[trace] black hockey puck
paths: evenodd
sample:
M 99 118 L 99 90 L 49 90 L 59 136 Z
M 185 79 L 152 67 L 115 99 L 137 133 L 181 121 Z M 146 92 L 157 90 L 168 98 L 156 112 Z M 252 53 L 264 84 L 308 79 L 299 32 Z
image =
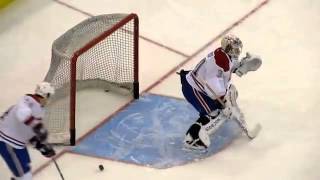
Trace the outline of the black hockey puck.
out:
M 106 92 L 109 92 L 109 90 L 107 89 L 103 90 Z
M 99 170 L 102 171 L 104 170 L 104 166 L 100 164 L 99 166 Z

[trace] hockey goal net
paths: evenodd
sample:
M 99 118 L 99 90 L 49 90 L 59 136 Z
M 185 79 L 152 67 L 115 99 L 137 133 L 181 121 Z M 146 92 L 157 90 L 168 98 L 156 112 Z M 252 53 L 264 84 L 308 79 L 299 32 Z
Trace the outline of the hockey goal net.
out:
M 89 88 L 101 88 L 116 92 L 125 92 L 132 95 L 136 100 L 139 96 L 138 69 L 138 18 L 136 14 L 110 14 L 92 17 L 83 21 L 66 32 L 53 42 L 52 49 L 52 57 L 50 67 L 44 81 L 50 82 L 55 88 L 56 92 L 46 107 L 45 124 L 49 131 L 49 142 L 57 144 L 66 144 L 75 145 L 76 141 L 76 125 L 77 121 L 76 112 L 77 91 Z

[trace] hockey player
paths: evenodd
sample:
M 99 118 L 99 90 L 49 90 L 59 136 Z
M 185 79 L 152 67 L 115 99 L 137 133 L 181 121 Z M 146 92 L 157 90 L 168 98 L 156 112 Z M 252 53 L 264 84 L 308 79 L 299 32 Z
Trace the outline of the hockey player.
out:
M 257 70 L 261 66 L 261 61 L 258 57 L 253 59 L 249 53 L 239 63 L 238 59 L 243 47 L 242 41 L 237 37 L 231 34 L 228 34 L 222 38 L 221 45 L 222 46 L 211 52 L 199 62 L 193 70 L 189 71 L 180 70 L 180 74 L 183 94 L 186 100 L 193 105 L 193 106 L 199 113 L 199 117 L 195 123 L 187 130 L 184 144 L 188 147 L 194 149 L 206 149 L 210 144 L 210 140 L 209 136 L 215 132 L 223 123 L 226 120 L 230 118 L 233 112 L 232 105 L 236 105 L 237 91 L 234 85 L 232 85 L 230 81 L 233 72 L 240 77 L 248 72 Z
M 41 152 L 41 154 L 48 158 L 52 157 L 56 154 L 54 150 L 46 141 L 48 133 L 42 122 L 44 115 L 44 107 L 49 99 L 54 93 L 54 89 L 48 82 L 43 82 L 38 84 L 34 94 L 27 94 L 20 99 L 17 104 L 9 108 L 0 118 L 0 153 L 9 168 L 15 177 L 11 179 L 22 180 L 31 180 L 32 178 L 30 163 L 31 163 L 29 154 L 26 147 L 28 143 Z

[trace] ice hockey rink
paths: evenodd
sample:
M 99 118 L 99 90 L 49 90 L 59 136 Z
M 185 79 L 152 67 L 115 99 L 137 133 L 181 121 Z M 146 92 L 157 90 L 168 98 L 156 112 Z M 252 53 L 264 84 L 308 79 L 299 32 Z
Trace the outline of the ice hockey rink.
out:
M 149 180 L 213 180 L 320 180 L 319 110 L 320 100 L 320 86 L 318 79 L 320 72 L 320 12 L 320 1 L 314 0 L 227 0 L 141 0 L 137 1 L 121 0 L 16 0 L 0 10 L 0 82 L 1 86 L 0 113 L 4 111 L 24 94 L 33 92 L 36 83 L 42 81 L 48 70 L 50 63 L 52 42 L 63 33 L 83 20 L 93 15 L 117 13 L 136 13 L 139 17 L 140 25 L 139 70 L 141 95 L 148 93 L 177 98 L 182 98 L 179 79 L 175 72 L 183 68 L 188 69 L 192 67 L 208 52 L 218 47 L 222 36 L 229 32 L 238 35 L 244 44 L 243 54 L 248 51 L 260 55 L 263 61 L 260 69 L 241 78 L 234 76 L 233 81 L 239 92 L 239 103 L 245 115 L 249 128 L 259 122 L 263 127 L 258 137 L 252 141 L 248 141 L 245 136 L 240 136 L 218 153 L 198 161 L 168 168 L 160 169 L 96 157 L 92 157 L 70 152 L 68 147 L 58 147 L 57 161 L 66 180 L 103 180 L 107 179 L 122 180 L 130 179 Z M 77 138 L 83 138 L 92 133 L 107 118 L 123 109 L 131 100 L 126 97 L 115 98 L 103 93 L 91 93 L 89 99 L 83 92 L 78 98 L 87 98 L 79 107 L 77 126 Z M 61 179 L 53 163 L 29 147 L 35 180 L 57 180 Z M 7 180 L 12 176 L 1 158 L 0 163 L 0 180 Z M 101 173 L 98 168 L 99 163 L 105 167 Z M 91 112 L 88 106 L 94 106 Z

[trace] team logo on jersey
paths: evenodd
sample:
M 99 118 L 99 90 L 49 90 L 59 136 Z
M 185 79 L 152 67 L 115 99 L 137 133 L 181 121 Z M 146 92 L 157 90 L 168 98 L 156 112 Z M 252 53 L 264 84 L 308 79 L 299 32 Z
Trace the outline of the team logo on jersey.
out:
M 218 76 L 219 78 L 223 76 L 223 70 L 219 69 L 217 74 L 217 78 Z

